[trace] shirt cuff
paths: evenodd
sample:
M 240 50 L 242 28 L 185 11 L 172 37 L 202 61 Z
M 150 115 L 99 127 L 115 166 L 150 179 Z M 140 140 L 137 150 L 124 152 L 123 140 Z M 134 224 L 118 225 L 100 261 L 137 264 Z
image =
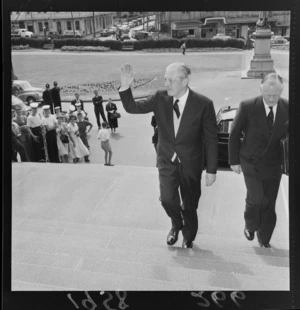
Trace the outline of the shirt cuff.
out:
M 125 91 L 129 89 L 129 87 L 124 86 L 126 87 L 121 87 L 117 90 L 120 92 L 121 92 Z

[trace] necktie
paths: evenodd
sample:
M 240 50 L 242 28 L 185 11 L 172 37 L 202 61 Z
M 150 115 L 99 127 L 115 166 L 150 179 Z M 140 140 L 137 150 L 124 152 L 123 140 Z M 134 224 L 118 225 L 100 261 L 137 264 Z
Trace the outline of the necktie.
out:
M 267 116 L 268 126 L 270 131 L 272 131 L 274 120 L 274 116 L 273 107 L 269 107 L 270 110 Z
M 178 119 L 180 116 L 180 112 L 178 104 L 179 100 L 177 99 L 174 104 L 173 107 L 174 110 L 177 116 Z

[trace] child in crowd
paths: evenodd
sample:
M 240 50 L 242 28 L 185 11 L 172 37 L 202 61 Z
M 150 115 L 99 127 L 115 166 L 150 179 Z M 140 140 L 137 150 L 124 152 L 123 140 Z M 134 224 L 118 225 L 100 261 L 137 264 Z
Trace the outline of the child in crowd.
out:
M 80 137 L 85 146 L 89 149 L 90 147 L 88 143 L 87 137 L 87 133 L 89 133 L 93 126 L 89 121 L 83 119 L 83 114 L 80 112 L 78 112 L 77 115 L 77 119 L 78 119 L 77 123 L 79 131 Z M 87 127 L 89 127 L 88 131 L 87 128 Z
M 109 131 L 107 130 L 107 126 L 108 126 L 107 122 L 103 122 L 102 125 L 102 129 L 99 130 L 98 135 L 98 139 L 101 139 L 101 148 L 104 150 L 105 154 L 105 164 L 103 165 L 109 166 L 113 166 L 115 165 L 111 164 L 112 152 L 109 140 Z

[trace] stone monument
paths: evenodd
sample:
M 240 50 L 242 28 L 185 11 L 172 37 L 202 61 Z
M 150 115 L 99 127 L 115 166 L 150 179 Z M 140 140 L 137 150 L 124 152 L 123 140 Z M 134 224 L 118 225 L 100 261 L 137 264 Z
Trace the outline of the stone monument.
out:
M 271 57 L 270 53 L 271 47 L 271 39 L 272 33 L 269 25 L 266 11 L 260 13 L 259 18 L 256 24 L 256 31 L 253 33 L 255 38 L 254 50 L 254 54 L 253 58 L 250 62 L 250 66 L 247 72 L 246 78 L 262 78 L 266 74 L 273 72 L 275 72 L 274 67 L 274 62 Z

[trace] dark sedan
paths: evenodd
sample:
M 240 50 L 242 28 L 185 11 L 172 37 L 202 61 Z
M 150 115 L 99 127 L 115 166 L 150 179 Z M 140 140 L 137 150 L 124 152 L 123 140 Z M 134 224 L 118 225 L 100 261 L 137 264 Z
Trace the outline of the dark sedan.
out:
M 218 112 L 216 117 L 217 119 L 218 141 L 218 159 L 219 163 L 228 163 L 228 145 L 229 135 L 231 128 L 232 123 L 237 111 L 237 108 L 232 108 L 229 106 L 223 106 Z

